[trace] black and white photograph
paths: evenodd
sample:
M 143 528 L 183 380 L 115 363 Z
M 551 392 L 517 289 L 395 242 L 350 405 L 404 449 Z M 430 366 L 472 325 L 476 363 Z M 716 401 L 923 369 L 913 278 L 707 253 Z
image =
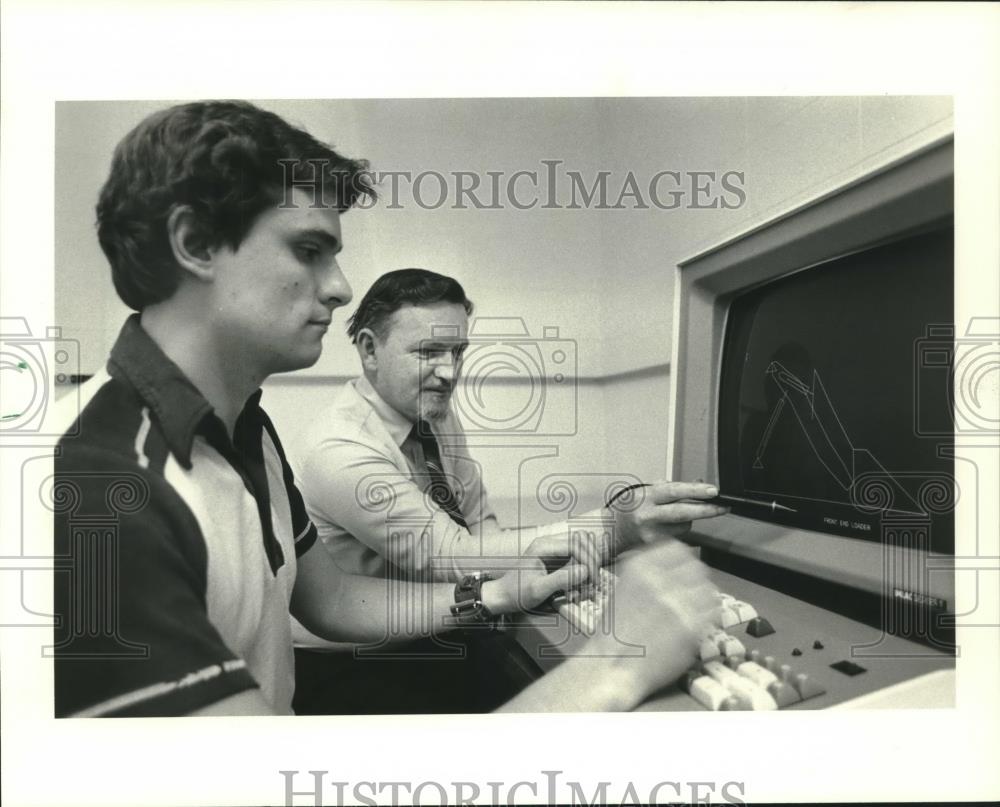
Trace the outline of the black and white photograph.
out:
M 788 20 L 803 37 L 776 35 L 774 5 L 723 10 L 712 4 L 289 3 L 301 42 L 270 47 L 278 4 L 206 3 L 193 29 L 158 7 L 122 15 L 134 34 L 74 72 L 67 29 L 45 47 L 64 63 L 30 62 L 23 44 L 4 70 L 2 424 L 4 487 L 3 745 L 11 804 L 451 804 L 970 800 L 994 797 L 1000 580 L 997 501 L 1000 356 L 997 202 L 996 14 L 987 8 L 862 4 L 866 29 L 834 3 Z M 526 61 L 497 78 L 456 35 L 471 20 L 497 30 Z M 708 30 L 750 30 L 781 47 L 749 68 L 732 38 L 697 46 L 680 33 Z M 858 44 L 819 39 L 837 69 L 799 68 L 807 32 L 826 23 Z M 704 76 L 656 74 L 673 42 L 678 62 L 727 50 L 734 54 L 726 70 L 706 59 Z M 949 67 L 918 64 L 936 28 L 969 37 L 965 50 L 948 39 Z M 325 72 L 315 30 L 343 18 L 354 30 L 331 34 Z M 39 21 L 16 3 L 4 15 L 26 30 Z M 436 28 L 456 58 L 417 36 Z M 548 66 L 529 46 L 550 42 Z

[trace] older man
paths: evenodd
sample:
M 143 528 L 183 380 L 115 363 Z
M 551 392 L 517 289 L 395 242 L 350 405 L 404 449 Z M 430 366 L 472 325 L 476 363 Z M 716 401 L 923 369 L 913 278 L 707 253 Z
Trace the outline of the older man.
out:
M 449 404 L 458 379 L 462 355 L 468 343 L 468 318 L 474 306 L 456 280 L 424 269 L 404 269 L 384 274 L 368 291 L 349 322 L 348 334 L 358 349 L 364 374 L 344 387 L 327 409 L 317 414 L 304 442 L 310 447 L 300 462 L 300 485 L 323 542 L 343 569 L 376 576 L 395 570 L 420 579 L 457 580 L 470 568 L 481 569 L 491 562 L 503 573 L 507 558 L 527 555 L 572 557 L 589 566 L 626 548 L 685 531 L 693 520 L 723 514 L 727 508 L 689 500 L 715 496 L 718 490 L 706 484 L 662 483 L 652 489 L 640 509 L 603 509 L 587 522 L 604 525 L 598 541 L 573 541 L 567 523 L 509 530 L 500 530 L 478 467 L 467 450 L 462 429 Z
M 348 333 L 357 348 L 364 374 L 341 389 L 331 406 L 317 415 L 303 442 L 309 447 L 296 474 L 320 538 L 339 566 L 354 573 L 430 581 L 458 581 L 474 570 L 490 576 L 517 574 L 511 567 L 524 565 L 520 557 L 572 558 L 595 572 L 601 563 L 625 548 L 687 530 L 692 519 L 719 516 L 725 508 L 689 501 L 717 494 L 712 486 L 665 482 L 653 487 L 639 509 L 607 508 L 587 520 L 598 527 L 581 535 L 566 523 L 507 530 L 499 528 L 478 466 L 467 451 L 462 429 L 449 404 L 457 382 L 473 306 L 456 280 L 424 269 L 404 269 L 384 274 L 367 292 L 350 321 Z M 380 708 L 375 694 L 361 705 L 330 699 L 322 683 L 335 669 L 340 676 L 350 674 L 384 692 L 395 679 L 413 695 L 398 708 L 420 710 L 432 700 L 445 707 L 461 702 L 455 692 L 467 689 L 471 674 L 478 676 L 478 687 L 499 686 L 495 699 L 503 700 L 526 683 L 532 666 L 508 640 L 505 653 L 494 652 L 503 637 L 494 635 L 491 641 L 470 645 L 470 655 L 486 652 L 487 661 L 472 673 L 442 663 L 438 673 L 427 663 L 408 665 L 397 659 L 391 664 L 368 658 L 355 663 L 342 651 L 339 657 L 302 649 L 297 654 L 301 708 L 334 711 Z M 517 664 L 507 685 L 492 667 L 515 659 Z M 301 647 L 322 645 L 301 631 L 297 638 Z M 322 701 L 307 706 L 310 692 Z M 428 648 L 416 647 L 422 658 Z

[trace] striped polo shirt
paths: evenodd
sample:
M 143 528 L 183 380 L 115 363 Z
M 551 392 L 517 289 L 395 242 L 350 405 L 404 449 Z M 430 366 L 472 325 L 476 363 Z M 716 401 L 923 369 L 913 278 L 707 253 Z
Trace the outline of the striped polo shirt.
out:
M 124 325 L 106 366 L 81 389 L 79 410 L 66 416 L 67 427 L 57 450 L 52 498 L 55 512 L 55 709 L 56 716 L 163 716 L 184 714 L 255 686 L 277 714 L 290 714 L 294 680 L 289 610 L 297 559 L 315 543 L 316 531 L 306 513 L 274 427 L 259 405 L 259 389 L 247 402 L 231 436 L 204 397 L 145 332 L 135 314 Z

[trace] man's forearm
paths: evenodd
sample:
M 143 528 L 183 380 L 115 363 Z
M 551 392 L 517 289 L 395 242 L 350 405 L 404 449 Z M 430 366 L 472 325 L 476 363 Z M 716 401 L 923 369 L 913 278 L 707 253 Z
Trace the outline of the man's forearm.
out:
M 454 586 L 447 583 L 417 583 L 389 578 L 378 578 L 356 575 L 343 575 L 335 593 L 326 604 L 320 626 L 306 626 L 329 640 L 350 642 L 407 641 L 446 631 L 454 627 L 449 607 L 454 603 Z
M 465 575 L 486 572 L 496 577 L 513 568 L 507 560 L 522 557 L 534 539 L 537 532 L 535 527 L 520 529 L 501 529 L 494 519 L 471 526 L 468 530 L 463 528 L 450 533 L 445 540 L 435 548 L 436 554 L 431 561 L 433 580 L 446 581 L 456 581 Z
M 345 574 L 339 582 L 335 594 L 328 598 L 321 616 L 305 626 L 328 640 L 352 642 L 407 641 L 447 632 L 461 626 L 451 612 L 451 606 L 455 604 L 455 585 L 448 583 L 423 583 Z M 481 593 L 483 605 L 496 615 L 513 611 L 519 606 L 499 581 L 491 580 L 482 584 Z

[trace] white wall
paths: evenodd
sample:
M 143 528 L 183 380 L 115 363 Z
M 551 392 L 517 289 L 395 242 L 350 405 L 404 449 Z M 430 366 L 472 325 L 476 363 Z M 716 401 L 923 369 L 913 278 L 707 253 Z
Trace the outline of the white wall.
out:
M 769 220 L 952 131 L 952 105 L 949 98 L 825 97 L 821 98 L 790 98 L 692 99 L 691 115 L 678 118 L 669 107 L 629 108 L 618 118 L 621 134 L 615 146 L 637 166 L 656 166 L 666 153 L 643 146 L 644 133 L 680 126 L 682 130 L 671 143 L 684 166 L 722 165 L 746 172 L 747 206 L 737 211 L 680 210 L 666 215 L 644 210 L 628 216 L 620 232 L 624 283 L 607 305 L 611 320 L 626 318 L 640 324 L 641 338 L 633 328 L 612 328 L 604 345 L 604 368 L 649 368 L 651 373 L 624 377 L 605 386 L 605 407 L 609 417 L 604 458 L 609 467 L 628 466 L 641 475 L 663 476 L 666 465 L 666 431 L 655 427 L 668 412 L 669 370 L 653 371 L 670 356 L 673 301 L 673 270 L 680 261 Z M 616 437 L 612 422 L 622 423 L 623 439 Z
M 528 522 L 551 516 L 536 500 L 538 481 L 556 473 L 581 490 L 579 509 L 598 503 L 608 474 L 626 471 L 645 478 L 662 476 L 665 466 L 674 268 L 681 259 L 770 218 L 951 130 L 950 98 L 823 98 L 543 99 L 288 101 L 261 102 L 349 155 L 367 157 L 378 171 L 440 172 L 502 172 L 506 179 L 520 169 L 545 173 L 541 160 L 562 160 L 559 171 L 576 170 L 591 182 L 599 171 L 609 171 L 612 202 L 629 170 L 645 185 L 658 170 L 743 172 L 746 203 L 737 209 L 518 210 L 508 205 L 499 210 L 453 209 L 454 196 L 438 209 L 421 209 L 403 183 L 399 209 L 386 209 L 387 200 L 372 210 L 349 212 L 343 222 L 346 249 L 341 263 L 359 298 L 380 273 L 405 266 L 421 266 L 458 277 L 474 300 L 480 317 L 521 317 L 532 336 L 553 325 L 575 350 L 578 364 L 575 429 L 559 438 L 489 438 L 479 452 L 498 509 L 509 524 L 517 515 L 517 500 L 528 498 L 520 515 Z M 57 108 L 56 215 L 57 319 L 69 336 L 82 340 L 82 367 L 91 372 L 102 360 L 126 312 L 115 296 L 93 230 L 93 206 L 117 139 L 159 103 L 60 103 Z M 302 450 L 298 438 L 303 416 L 359 367 L 352 349 L 338 330 L 333 330 L 318 366 L 295 376 L 275 377 L 267 383 L 265 401 L 292 451 Z M 507 384 L 489 387 L 487 401 L 515 409 L 531 391 L 510 377 Z M 429 180 L 422 186 L 424 202 L 435 202 L 437 184 Z M 556 195 L 568 202 L 568 180 L 563 180 Z M 530 460 L 537 453 L 559 454 Z

